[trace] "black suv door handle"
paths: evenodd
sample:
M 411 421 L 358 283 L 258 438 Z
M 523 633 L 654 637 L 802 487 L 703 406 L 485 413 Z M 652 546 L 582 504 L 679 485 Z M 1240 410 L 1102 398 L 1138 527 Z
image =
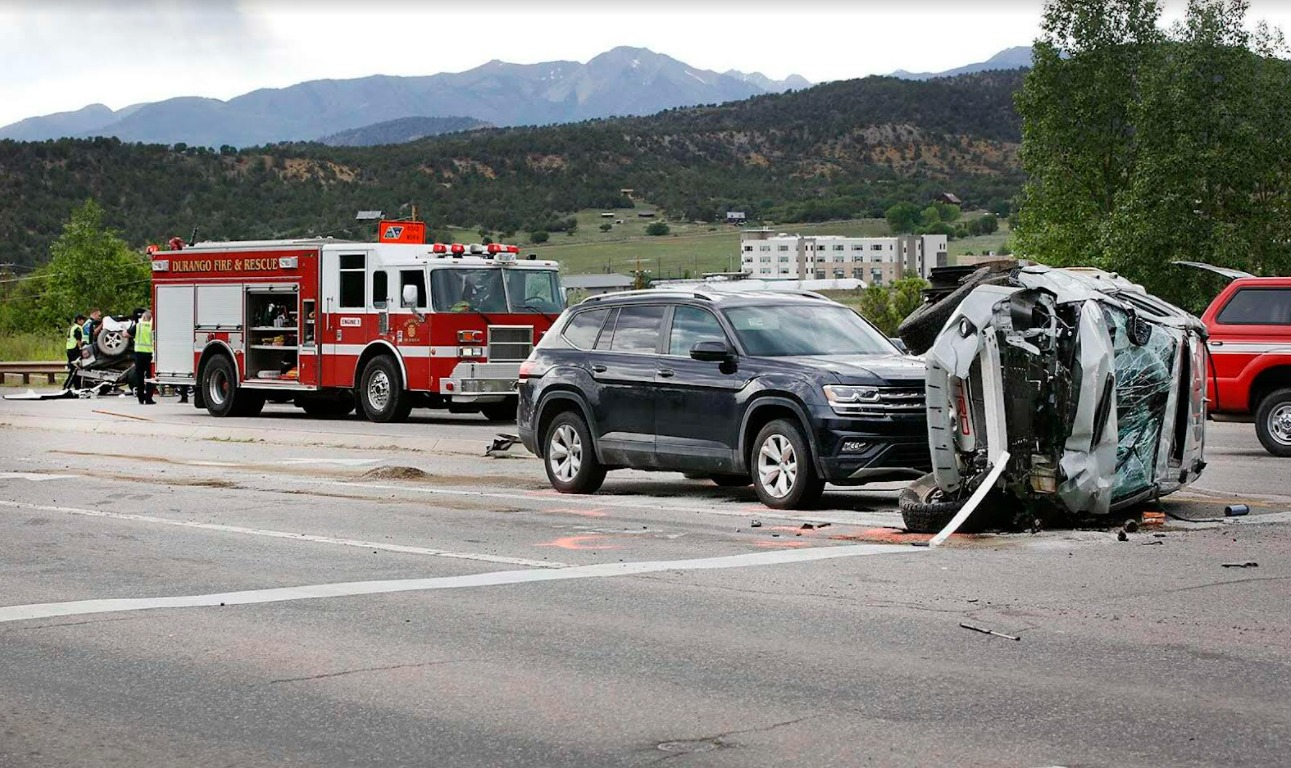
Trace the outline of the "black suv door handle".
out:
M 604 365 L 596 364 L 591 366 L 592 371 L 595 373 L 603 373 L 607 371 L 607 367 Z
M 657 375 L 662 378 L 670 378 L 676 375 L 674 370 L 668 369 L 663 369 L 656 371 Z

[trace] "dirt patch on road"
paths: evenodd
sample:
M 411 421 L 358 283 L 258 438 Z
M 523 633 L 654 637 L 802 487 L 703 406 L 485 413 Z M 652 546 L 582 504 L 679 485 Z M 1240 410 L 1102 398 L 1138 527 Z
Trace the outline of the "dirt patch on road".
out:
M 368 471 L 359 476 L 358 480 L 423 480 L 432 479 L 432 475 L 418 468 L 402 466 L 383 466 Z

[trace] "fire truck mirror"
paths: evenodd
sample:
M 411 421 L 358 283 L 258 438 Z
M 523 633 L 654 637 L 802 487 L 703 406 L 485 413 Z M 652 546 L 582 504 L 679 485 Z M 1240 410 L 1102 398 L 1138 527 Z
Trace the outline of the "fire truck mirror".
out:
M 403 307 L 417 307 L 419 297 L 418 286 L 411 284 L 402 286 L 402 301 L 401 303 Z

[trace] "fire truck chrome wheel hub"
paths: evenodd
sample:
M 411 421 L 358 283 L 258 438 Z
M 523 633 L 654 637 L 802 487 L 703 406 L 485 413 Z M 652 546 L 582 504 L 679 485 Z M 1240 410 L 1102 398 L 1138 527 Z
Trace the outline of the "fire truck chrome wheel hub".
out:
M 215 405 L 221 405 L 226 401 L 229 385 L 228 379 L 223 371 L 216 370 L 212 373 L 208 381 L 208 389 L 207 398 Z
M 549 462 L 554 474 L 562 481 L 569 482 L 576 476 L 580 469 L 583 455 L 583 447 L 577 431 L 570 426 L 566 424 L 557 428 L 551 439 L 549 450 Z
M 1269 431 L 1276 441 L 1284 445 L 1291 445 L 1291 404 L 1283 404 L 1274 410 L 1269 416 Z
M 368 402 L 378 411 L 385 409 L 389 401 L 391 388 L 389 378 L 384 371 L 376 371 L 369 380 L 367 390 Z
M 797 468 L 797 457 L 792 445 L 784 436 L 776 434 L 769 437 L 760 448 L 758 459 L 758 471 L 761 484 L 768 494 L 775 498 L 782 498 L 789 494 L 796 482 Z

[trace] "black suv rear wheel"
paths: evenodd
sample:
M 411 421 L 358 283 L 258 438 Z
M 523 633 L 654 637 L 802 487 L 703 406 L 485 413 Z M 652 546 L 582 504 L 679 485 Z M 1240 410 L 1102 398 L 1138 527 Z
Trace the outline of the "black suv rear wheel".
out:
M 778 419 L 764 426 L 755 440 L 751 464 L 753 484 L 759 498 L 766 506 L 777 509 L 795 509 L 810 506 L 819 499 L 825 483 L 817 474 L 808 445 L 797 425 L 786 419 Z
M 543 437 L 544 466 L 550 483 L 560 493 L 589 494 L 596 492 L 601 486 L 606 476 L 606 469 L 598 462 L 590 431 L 581 415 L 571 412 L 566 412 L 559 415 L 549 424 Z

